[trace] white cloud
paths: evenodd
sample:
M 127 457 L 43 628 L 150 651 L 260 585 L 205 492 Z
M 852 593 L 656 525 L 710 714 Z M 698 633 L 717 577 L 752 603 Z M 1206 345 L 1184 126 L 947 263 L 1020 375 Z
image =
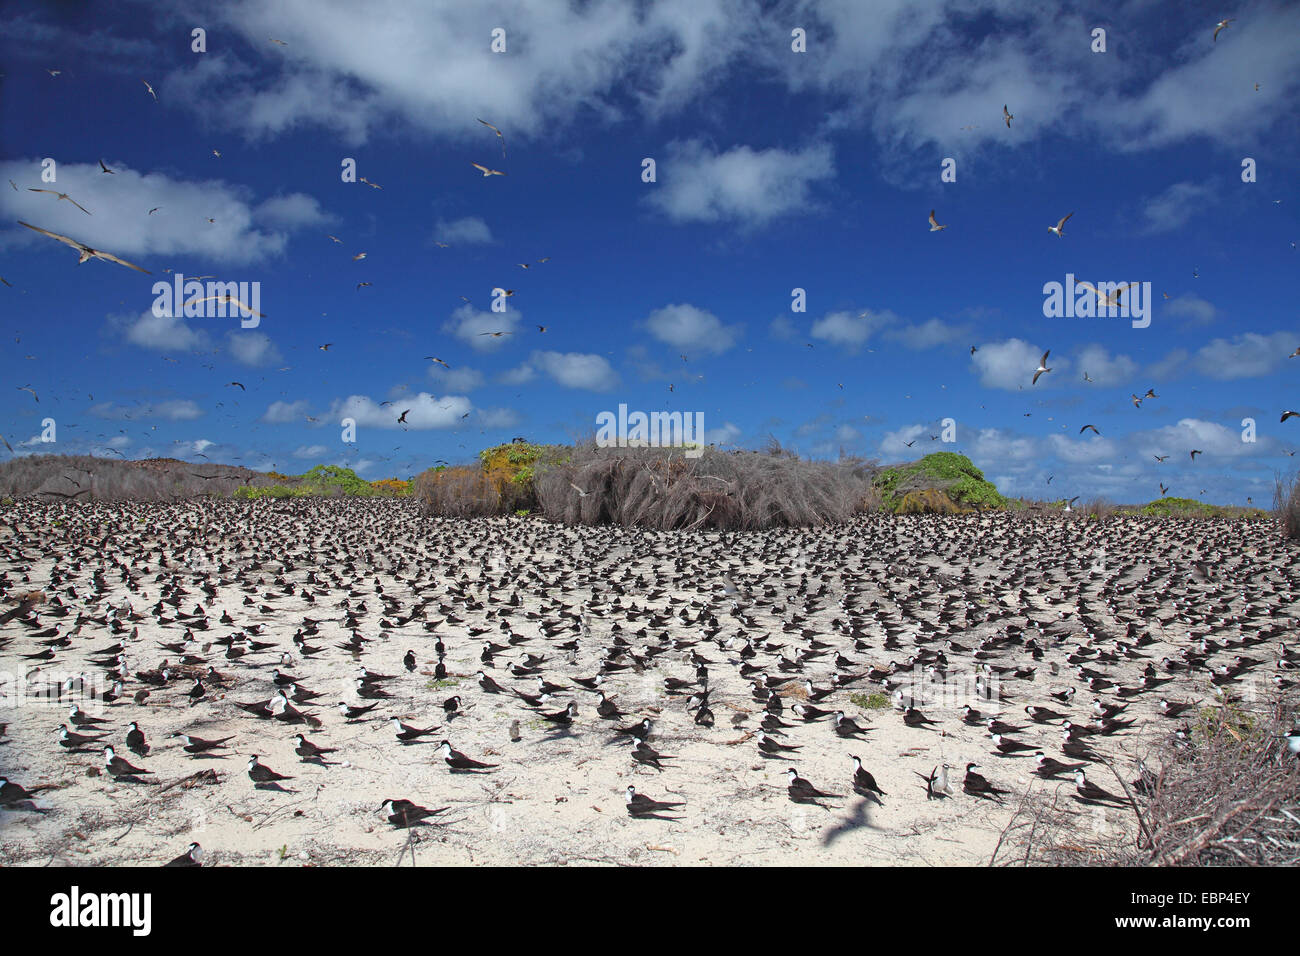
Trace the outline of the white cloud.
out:
M 1212 324 L 1218 313 L 1216 307 L 1209 302 L 1190 294 L 1186 294 L 1167 301 L 1163 306 L 1164 313 L 1172 318 L 1184 317 L 1188 319 L 1184 326 L 1196 326 Z
M 645 323 L 647 329 L 656 338 L 679 349 L 710 353 L 722 353 L 733 346 L 742 329 L 740 324 L 725 326 L 714 314 L 688 304 L 670 304 L 651 313 Z
M 112 402 L 99 403 L 90 409 L 90 414 L 100 418 L 117 420 L 134 419 L 162 419 L 172 421 L 186 421 L 196 419 L 206 413 L 192 400 L 168 400 L 133 406 L 118 405 Z
M 987 387 L 1016 391 L 1029 388 L 1042 389 L 1064 379 L 1071 364 L 1063 358 L 1049 357 L 1048 366 L 1054 370 L 1039 377 L 1038 385 L 1032 385 L 1034 374 L 1044 350 L 1018 338 L 1012 338 L 1002 342 L 982 344 L 971 358 L 971 362 L 980 376 L 981 384 Z
M 909 349 L 922 350 L 965 340 L 971 334 L 968 326 L 951 325 L 936 318 L 932 318 L 923 323 L 906 325 L 900 328 L 885 330 L 884 338 L 899 342 Z
M 109 156 L 104 159 L 115 172 L 105 177 L 96 163 L 59 163 L 57 186 L 93 213 L 88 217 L 70 204 L 26 187 L 49 188 L 33 176 L 41 161 L 36 158 L 0 162 L 0 179 L 13 179 L 22 189 L 0 192 L 0 213 L 8 220 L 20 220 L 48 229 L 130 260 L 157 275 L 162 268 L 149 260 L 154 256 L 192 255 L 204 261 L 231 264 L 259 263 L 283 252 L 293 231 L 328 221 L 315 199 L 299 192 L 275 197 L 255 207 L 252 189 L 215 178 L 206 180 L 179 180 L 158 172 L 142 173 Z M 73 251 L 16 224 L 0 237 L 0 246 L 23 245 L 50 256 L 73 255 Z M 220 281 L 239 280 L 247 277 L 220 275 Z M 121 269 L 114 264 L 96 263 L 105 268 Z
M 382 406 L 367 396 L 355 395 L 333 402 L 327 418 L 337 421 L 346 417 L 354 419 L 358 426 L 397 429 L 403 428 L 396 420 L 407 410 L 405 427 L 412 430 L 423 430 L 455 427 L 460 424 L 463 416 L 472 411 L 472 404 L 466 396 L 446 395 L 440 398 L 424 391 L 388 405 Z
M 1230 458 L 1249 457 L 1259 454 L 1259 445 L 1242 442 L 1240 429 L 1227 427 L 1218 423 L 1192 418 L 1183 418 L 1177 423 L 1134 436 L 1134 440 L 1142 444 L 1177 456 L 1180 464 L 1191 464 L 1190 451 L 1194 449 L 1202 451 L 1209 458 Z
M 449 369 L 437 364 L 431 364 L 429 371 L 429 376 L 441 390 L 456 393 L 467 393 L 482 386 L 484 382 L 484 377 L 482 373 L 474 368 L 459 366 Z
M 183 319 L 172 316 L 158 316 L 150 310 L 132 316 L 124 315 L 109 315 L 108 330 L 112 333 L 122 334 L 128 343 L 151 350 L 184 352 L 210 348 L 210 340 L 206 333 L 189 327 Z
M 317 444 L 309 446 L 300 446 L 292 452 L 294 458 L 303 459 L 319 459 L 328 454 L 329 450 L 326 446 Z
M 1076 353 L 1075 361 L 1080 371 L 1078 378 L 1082 382 L 1082 374 L 1086 372 L 1096 385 L 1106 386 L 1131 381 L 1138 371 L 1138 364 L 1126 355 L 1111 355 L 1102 345 L 1092 344 L 1082 348 Z M 1051 374 L 1056 375 L 1055 369 Z
M 886 432 L 880 443 L 879 448 L 881 455 L 907 455 L 912 454 L 912 448 L 906 443 L 915 441 L 924 432 L 924 426 L 917 424 L 906 426 L 894 431 Z
M 467 303 L 456 309 L 442 327 L 443 331 L 454 335 L 477 351 L 486 352 L 498 350 L 509 343 L 522 317 L 522 313 L 512 309 L 503 312 L 481 311 Z M 513 334 L 498 337 L 485 333 L 506 331 Z
M 742 434 L 742 429 L 733 423 L 725 421 L 722 427 L 705 430 L 704 437 L 705 444 L 715 444 L 721 446 L 733 444 Z
M 489 244 L 494 241 L 489 228 L 481 217 L 465 217 L 450 221 L 438 220 L 433 230 L 433 239 L 455 245 Z
M 270 404 L 260 420 L 265 423 L 284 424 L 302 421 L 307 416 L 310 406 L 308 400 L 299 400 L 291 402 L 277 401 Z
M 563 387 L 596 391 L 607 391 L 619 384 L 619 376 L 603 356 L 585 353 L 562 353 L 551 351 L 534 351 L 525 363 L 503 375 L 503 381 L 518 384 L 530 381 L 538 374 L 544 374 Z
M 1294 347 L 1298 334 L 1294 332 L 1278 332 L 1267 335 L 1249 332 L 1240 335 L 1230 341 L 1222 338 L 1215 339 L 1197 351 L 1192 360 L 1196 369 L 1207 377 L 1222 381 L 1263 376 L 1270 374 L 1281 367 Z
M 1141 234 L 1150 235 L 1173 231 L 1183 225 L 1204 208 L 1215 196 L 1214 190 L 1210 186 L 1189 182 L 1180 182 L 1170 186 L 1158 195 L 1146 200 L 1141 212 Z
M 897 316 L 890 311 L 876 312 L 865 310 L 864 312 L 842 311 L 828 314 L 815 322 L 811 329 L 810 336 L 854 351 L 864 345 L 872 336 L 897 320 Z
M 657 171 L 658 180 L 647 200 L 676 223 L 733 221 L 745 226 L 759 226 L 784 215 L 812 211 L 811 187 L 815 183 L 835 176 L 831 150 L 828 144 L 816 144 L 794 153 L 775 148 L 760 150 L 741 145 L 723 153 L 715 153 L 698 140 L 670 143 Z
M 258 367 L 281 361 L 282 357 L 278 349 L 269 337 L 264 333 L 242 329 L 229 332 L 226 338 L 226 350 L 236 361 L 249 366 Z
M 1071 464 L 1092 464 L 1116 459 L 1118 452 L 1118 447 L 1116 443 L 1104 435 L 1098 436 L 1089 431 L 1080 436 L 1070 437 L 1055 434 L 1048 436 L 1050 450 L 1061 460 Z

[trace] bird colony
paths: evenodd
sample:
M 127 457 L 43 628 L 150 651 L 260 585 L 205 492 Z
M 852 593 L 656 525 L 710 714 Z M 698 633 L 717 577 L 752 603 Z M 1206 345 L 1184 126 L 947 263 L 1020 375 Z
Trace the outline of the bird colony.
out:
M 0 667 L 6 682 L 0 859 L 13 864 L 713 864 L 810 863 L 973 864 L 986 862 L 1018 801 L 1032 791 L 1074 801 L 1103 827 L 1131 827 L 1133 815 L 1107 763 L 1133 777 L 1154 746 L 1188 735 L 1201 709 L 1233 700 L 1252 707 L 1295 696 L 1298 555 L 1264 522 L 1014 515 L 864 516 L 826 528 L 723 533 L 562 526 L 531 518 L 450 519 L 421 516 L 408 500 L 345 498 L 155 503 L 17 501 L 0 532 Z

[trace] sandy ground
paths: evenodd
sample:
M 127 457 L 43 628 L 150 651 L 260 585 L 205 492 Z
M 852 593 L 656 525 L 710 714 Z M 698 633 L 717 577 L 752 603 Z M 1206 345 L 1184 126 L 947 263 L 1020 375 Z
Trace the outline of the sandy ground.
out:
M 934 624 L 943 593 L 977 613 L 1006 612 L 998 621 L 939 625 L 967 648 L 1026 620 L 1047 651 L 1040 662 L 1013 648 L 990 659 L 1000 666 L 1036 666 L 1034 678 L 1003 683 L 1009 702 L 977 706 L 1027 729 L 1014 735 L 1061 759 L 1059 727 L 1029 722 L 1024 704 L 1049 705 L 1084 723 L 1092 697 L 1065 657 L 1093 631 L 1078 615 L 1100 613 L 1114 642 L 1147 596 L 1157 617 L 1142 622 L 1157 642 L 1141 649 L 1155 662 L 1190 646 L 1187 632 L 1224 642 L 1274 623 L 1293 629 L 1296 605 L 1234 624 L 1232 614 L 1295 594 L 1295 559 L 1282 548 L 1271 525 L 1233 524 L 1223 533 L 1169 521 L 1144 532 L 1048 532 L 1033 555 L 1011 518 L 937 520 L 899 519 L 819 532 L 677 536 L 556 528 L 537 521 L 440 521 L 416 518 L 401 504 L 369 503 L 360 523 L 347 503 L 325 503 L 303 514 L 232 504 L 183 506 L 170 513 L 124 506 L 40 506 L 0 524 L 0 573 L 10 595 L 41 588 L 72 611 L 59 619 L 37 605 L 38 624 L 69 635 L 77 615 L 128 605 L 144 619 L 126 622 L 129 669 L 135 674 L 178 656 L 156 645 L 181 638 L 184 623 L 159 624 L 151 611 L 172 576 L 186 588 L 181 611 L 203 604 L 210 625 L 190 647 L 232 682 L 191 707 L 188 679 L 176 679 L 135 704 L 136 679 L 112 705 L 81 700 L 87 712 L 103 716 L 117 753 L 153 773 L 145 783 L 112 780 L 98 750 L 66 754 L 55 739 L 71 699 L 45 704 L 31 694 L 67 672 L 101 675 L 86 655 L 120 640 L 105 624 L 85 623 L 52 662 L 22 659 L 41 649 L 32 628 L 15 619 L 0 628 L 0 670 L 8 675 L 0 772 L 26 786 L 53 784 L 30 808 L 0 812 L 0 862 L 7 864 L 158 864 L 199 841 L 209 862 L 225 865 L 533 864 L 928 865 L 984 863 L 1025 790 L 1074 787 L 1069 778 L 1047 783 L 1032 776 L 1033 760 L 995 756 L 987 732 L 960 720 L 974 659 L 951 652 L 948 692 L 915 693 L 938 729 L 906 727 L 894 708 L 864 709 L 848 698 L 883 690 L 864 679 L 819 703 L 871 727 L 864 741 L 842 740 L 825 720 L 804 724 L 786 710 L 786 743 L 803 749 L 781 760 L 760 757 L 753 735 L 763 710 L 738 672 L 736 635 L 763 636 L 789 654 L 804 647 L 803 627 L 834 648 L 805 667 L 816 688 L 829 687 L 837 651 L 853 659 L 855 674 L 914 654 L 910 639 L 887 651 L 879 614 Z M 556 733 L 519 699 L 482 693 L 475 679 L 483 639 L 501 640 L 499 608 L 514 593 L 509 628 L 531 641 L 498 655 L 490 672 L 504 686 L 536 691 L 506 670 L 524 651 L 546 655 L 542 675 L 558 684 L 595 674 L 615 632 L 639 649 L 666 636 L 699 643 L 662 654 L 647 669 L 611 672 L 605 690 L 629 716 L 613 723 L 595 716 L 596 695 L 576 687 L 547 704 L 550 713 L 575 699 L 581 712 L 570 732 Z M 1203 670 L 1129 702 L 1130 732 L 1089 740 L 1106 754 L 1134 753 L 1178 724 L 1156 714 L 1156 699 L 1210 700 L 1210 684 Z M 298 707 L 320 717 L 319 730 L 250 717 L 230 702 L 266 700 L 282 652 L 294 655 L 288 670 L 321 699 Z M 715 727 L 696 727 L 683 697 L 665 693 L 664 677 L 692 678 L 691 650 L 709 658 Z M 384 685 L 393 695 L 362 722 L 345 723 L 334 702 L 357 702 L 352 683 L 358 663 L 396 679 Z M 655 719 L 654 748 L 672 757 L 662 773 L 635 763 L 611 731 L 645 715 Z M 1178 585 L 1179 595 L 1159 597 L 1169 583 L 1140 584 L 1150 569 L 1219 557 L 1216 583 Z M 394 830 L 378 811 L 388 797 L 449 809 L 438 826 Z M 622 797 L 627 784 L 656 799 L 685 802 L 674 820 L 629 818 Z M 588 613 L 589 630 L 575 655 L 553 649 L 580 634 L 542 635 L 562 605 Z M 235 735 L 224 759 L 190 758 L 167 735 L 177 730 L 208 738 Z M 257 625 L 272 648 L 229 661 L 211 640 Z M 826 808 L 791 803 L 784 773 L 791 766 L 820 789 L 841 795 Z M 435 752 L 444 736 L 469 756 L 501 765 L 489 774 L 452 774 Z M 1010 795 L 1000 804 L 961 791 L 963 768 L 971 761 Z M 859 755 L 886 794 L 880 806 L 852 794 L 850 753 Z M 249 753 L 290 779 L 281 792 L 256 789 L 244 771 Z M 292 737 L 302 729 L 319 745 L 337 748 L 329 767 L 299 762 Z M 296 540 L 291 597 L 276 592 L 277 540 Z M 399 745 L 387 720 L 393 714 L 418 727 L 442 725 L 427 744 Z M 951 764 L 952 797 L 929 801 L 918 775 Z M 358 632 L 370 640 L 360 658 L 335 646 L 351 634 L 343 615 L 365 603 Z M 303 659 L 289 640 L 306 616 L 323 623 L 309 642 L 325 651 Z M 1116 684 L 1137 685 L 1145 659 L 1105 665 Z M 834 622 L 851 619 L 840 601 L 851 590 L 865 652 Z M 143 758 L 125 749 L 126 724 L 135 719 L 153 747 Z M 261 567 L 220 574 L 215 563 L 236 555 L 266 558 Z M 399 627 L 380 593 L 409 610 L 428 600 L 417 618 Z M 433 680 L 434 641 L 446 642 L 448 679 Z M 1276 658 L 1279 635 L 1242 652 L 1270 663 Z M 1089 811 L 1098 826 L 1126 826 L 1125 810 Z M 1273 672 L 1263 664 L 1237 692 L 1255 693 Z M 463 697 L 463 714 L 446 721 L 441 703 L 454 693 Z M 1071 684 L 1080 691 L 1069 707 L 1046 696 Z M 711 641 L 698 617 L 707 606 L 721 627 Z M 132 566 L 137 590 L 128 591 L 112 558 Z M 218 782 L 177 783 L 205 768 L 216 771 Z M 739 609 L 720 585 L 724 576 L 741 588 Z M 103 565 L 105 590 L 95 595 L 90 574 Z M 1098 768 L 1091 779 L 1116 789 L 1116 779 Z M 402 668 L 408 648 L 419 657 L 416 673 Z M 299 589 L 315 573 L 314 604 Z M 775 663 L 777 655 L 763 650 L 750 663 Z M 521 722 L 521 740 L 508 739 L 513 720 Z M 159 548 L 179 563 L 162 569 Z

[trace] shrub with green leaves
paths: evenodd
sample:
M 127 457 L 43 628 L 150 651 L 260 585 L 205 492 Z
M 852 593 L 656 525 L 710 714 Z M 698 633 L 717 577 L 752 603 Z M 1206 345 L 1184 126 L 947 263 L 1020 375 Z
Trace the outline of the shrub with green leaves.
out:
M 909 492 L 938 490 L 942 492 L 960 508 L 982 510 L 1007 507 L 1008 502 L 966 456 L 953 452 L 935 452 L 917 461 L 884 469 L 875 477 L 875 486 L 881 492 L 884 508 L 897 512 Z

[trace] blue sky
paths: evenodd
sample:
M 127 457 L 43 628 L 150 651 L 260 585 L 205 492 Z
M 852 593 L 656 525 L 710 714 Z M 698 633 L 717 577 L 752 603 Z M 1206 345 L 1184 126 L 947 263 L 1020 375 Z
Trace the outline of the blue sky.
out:
M 1275 473 L 1296 468 L 1300 419 L 1277 420 L 1300 403 L 1300 320 L 1285 290 L 1300 270 L 1296 106 L 1300 85 L 1300 9 L 1293 4 L 1113 4 L 838 2 L 349 3 L 297 2 L 54 4 L 6 8 L 0 38 L 0 314 L 4 335 L 0 430 L 18 454 L 81 453 L 219 461 L 297 473 L 323 461 L 350 464 L 366 477 L 403 476 L 514 437 L 560 442 L 591 433 L 605 409 L 702 411 L 711 442 L 757 448 L 771 435 L 808 456 L 859 455 L 891 463 L 939 449 L 965 452 L 1008 494 L 1143 501 L 1168 493 L 1228 503 L 1267 502 Z M 154 315 L 153 283 L 177 272 L 259 284 L 262 320 Z M 1072 275 L 1085 282 L 1152 283 L 1149 327 L 1118 317 L 1045 317 L 1043 285 Z M 21 219 L 149 269 L 150 277 L 100 259 L 77 265 L 74 250 L 16 224 Z M 505 314 L 491 311 L 494 287 L 513 289 Z M 341 179 L 344 158 L 379 188 Z M 357 421 L 356 443 L 342 442 L 342 418 Z M 44 418 L 55 419 L 57 442 L 40 441 Z M 1044 349 L 1053 370 L 1030 384 Z M 806 30 L 806 53 L 792 50 L 794 28 Z M 192 51 L 193 28 L 205 30 L 206 52 Z M 806 312 L 792 312 L 793 289 L 805 290 Z M 956 182 L 940 181 L 945 158 L 955 161 Z M 641 181 L 645 158 L 655 159 L 656 182 Z M 956 442 L 932 440 L 952 418 Z M 56 182 L 42 182 L 44 159 L 55 160 Z M 32 187 L 67 193 L 85 212 Z M 492 52 L 494 28 L 505 30 L 505 52 Z M 1254 159 L 1255 182 L 1242 182 L 1243 159 Z M 1255 420 L 1255 441 L 1242 441 L 1244 418 Z M 1046 228 L 1073 212 L 1060 239 Z M 484 178 L 471 162 L 507 173 Z

